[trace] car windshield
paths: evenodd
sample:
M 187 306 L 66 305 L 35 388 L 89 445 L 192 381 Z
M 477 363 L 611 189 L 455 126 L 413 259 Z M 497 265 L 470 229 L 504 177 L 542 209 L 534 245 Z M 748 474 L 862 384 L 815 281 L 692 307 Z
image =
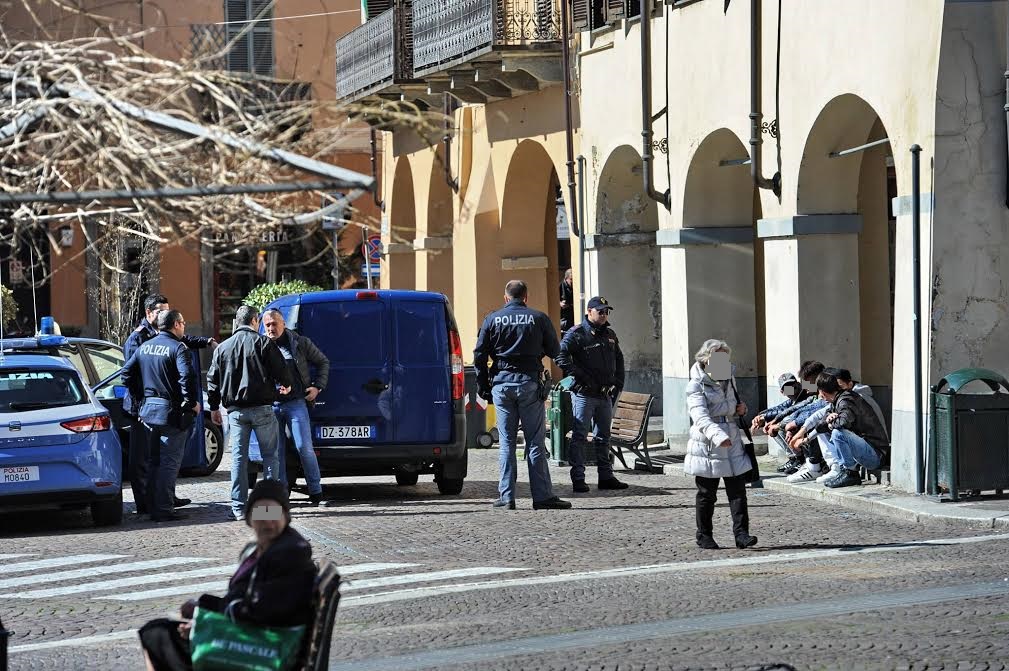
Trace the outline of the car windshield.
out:
M 0 413 L 5 413 L 74 405 L 87 402 L 88 398 L 82 386 L 78 373 L 64 370 L 45 370 L 5 369 L 0 372 Z

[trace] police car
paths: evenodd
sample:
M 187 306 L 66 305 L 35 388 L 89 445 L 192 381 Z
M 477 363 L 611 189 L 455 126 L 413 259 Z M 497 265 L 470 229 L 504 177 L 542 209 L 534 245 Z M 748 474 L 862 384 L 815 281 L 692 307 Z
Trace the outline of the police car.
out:
M 116 525 L 122 522 L 122 449 L 108 410 L 101 404 L 72 363 L 58 353 L 57 348 L 68 344 L 63 336 L 44 335 L 34 338 L 3 339 L 0 343 L 0 508 L 90 507 L 94 523 L 98 526 Z

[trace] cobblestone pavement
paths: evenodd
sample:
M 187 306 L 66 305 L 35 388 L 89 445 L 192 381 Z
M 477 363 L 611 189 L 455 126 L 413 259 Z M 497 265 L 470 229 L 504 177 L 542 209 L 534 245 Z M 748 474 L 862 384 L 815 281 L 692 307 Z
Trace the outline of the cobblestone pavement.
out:
M 571 495 L 566 469 L 552 469 L 557 493 L 575 504 L 571 511 L 532 511 L 527 484 L 520 485 L 519 511 L 492 511 L 488 503 L 496 496 L 496 452 L 471 452 L 469 479 L 461 497 L 441 497 L 428 476 L 416 487 L 397 488 L 389 477 L 327 480 L 327 506 L 309 509 L 304 494 L 294 494 L 294 525 L 312 541 L 316 555 L 336 561 L 349 572 L 333 643 L 333 669 L 752 669 L 787 663 L 798 669 L 1001 669 L 1009 660 L 1009 577 L 1006 566 L 1009 538 L 946 526 L 921 526 L 763 490 L 749 490 L 752 532 L 761 539 L 755 550 L 735 550 L 724 496 L 716 513 L 716 538 L 725 549 L 705 552 L 694 545 L 693 484 L 689 479 L 639 473 L 618 474 L 632 486 L 629 490 Z M 162 525 L 128 518 L 121 528 L 94 530 L 86 513 L 0 514 L 0 620 L 12 631 L 10 669 L 135 669 L 143 666 L 133 630 L 151 618 L 168 615 L 189 595 L 221 590 L 251 532 L 229 515 L 227 461 L 213 477 L 180 480 L 179 495 L 194 498 L 188 521 Z M 953 588 L 936 601 L 936 588 Z M 962 597 L 979 588 L 986 596 Z

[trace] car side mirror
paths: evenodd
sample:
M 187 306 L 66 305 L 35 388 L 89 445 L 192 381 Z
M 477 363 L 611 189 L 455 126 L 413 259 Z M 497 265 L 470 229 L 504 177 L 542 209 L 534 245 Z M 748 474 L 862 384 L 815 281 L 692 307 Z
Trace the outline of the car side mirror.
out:
M 127 387 L 120 385 L 113 385 L 112 389 L 114 397 L 118 399 L 122 399 L 126 397 L 127 391 Z

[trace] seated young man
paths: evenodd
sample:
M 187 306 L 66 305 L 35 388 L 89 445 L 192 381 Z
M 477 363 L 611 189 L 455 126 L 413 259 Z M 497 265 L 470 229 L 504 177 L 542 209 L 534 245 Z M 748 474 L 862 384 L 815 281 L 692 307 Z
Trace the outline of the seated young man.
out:
M 787 451 L 796 452 L 778 471 L 790 476 L 805 468 L 807 459 L 801 451 L 790 450 L 789 443 L 791 436 L 808 417 L 827 404 L 811 392 L 808 398 L 794 405 L 765 426 L 764 431 Z M 803 383 L 804 390 L 815 389 L 815 383 L 817 376 L 824 370 L 824 365 L 818 361 L 805 361 L 800 369 L 799 376 Z M 819 454 L 813 453 L 813 463 L 820 463 Z M 820 467 L 813 468 L 815 473 L 819 473 Z
M 816 433 L 816 427 L 822 423 L 830 410 L 830 406 L 826 404 L 822 408 L 809 417 L 802 426 L 793 436 L 789 443 L 792 449 L 798 451 L 809 441 L 816 440 L 824 458 L 827 467 L 815 481 L 822 483 L 837 476 L 841 469 L 833 454 L 828 435 Z M 884 415 L 873 397 L 870 387 L 853 380 L 848 369 L 829 367 L 823 370 L 835 376 L 841 389 L 857 392 L 873 410 L 886 434 Z
M 885 429 L 872 409 L 859 394 L 841 387 L 836 376 L 823 371 L 817 378 L 818 395 L 830 404 L 830 411 L 817 428 L 818 433 L 829 434 L 830 450 L 839 466 L 839 474 L 823 483 L 826 487 L 835 488 L 861 484 L 861 479 L 856 469 L 860 465 L 870 470 L 879 467 L 888 460 L 889 444 Z
M 788 412 L 797 404 L 805 400 L 811 395 L 809 391 L 803 388 L 793 373 L 787 372 L 778 376 L 777 381 L 780 392 L 785 396 L 785 400 L 777 405 L 767 408 L 754 417 L 751 423 L 751 431 L 755 431 L 759 428 L 763 427 L 769 422 L 773 422 L 778 416 Z

